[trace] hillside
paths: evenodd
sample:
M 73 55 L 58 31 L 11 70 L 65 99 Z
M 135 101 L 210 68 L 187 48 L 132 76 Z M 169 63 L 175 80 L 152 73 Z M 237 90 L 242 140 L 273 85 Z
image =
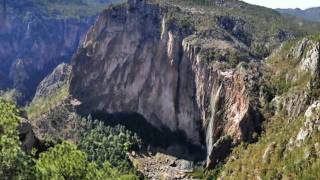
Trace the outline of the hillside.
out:
M 311 8 L 303 10 L 299 9 L 275 9 L 279 12 L 283 14 L 291 15 L 301 19 L 312 21 L 319 22 L 320 20 L 320 8 L 318 7 L 314 7 L 316 8 Z
M 320 175 L 318 170 L 320 166 L 320 155 L 319 142 L 320 138 L 319 109 L 319 64 L 320 60 L 319 55 L 319 36 L 310 37 L 285 43 L 279 51 L 268 58 L 265 65 L 267 70 L 265 73 L 266 80 L 265 85 L 272 97 L 268 104 L 264 106 L 262 111 L 266 119 L 263 125 L 263 132 L 256 142 L 249 144 L 245 143 L 233 150 L 226 163 L 221 169 L 220 176 L 228 179 L 239 178 L 252 179 L 256 178 L 267 179 L 318 179 Z

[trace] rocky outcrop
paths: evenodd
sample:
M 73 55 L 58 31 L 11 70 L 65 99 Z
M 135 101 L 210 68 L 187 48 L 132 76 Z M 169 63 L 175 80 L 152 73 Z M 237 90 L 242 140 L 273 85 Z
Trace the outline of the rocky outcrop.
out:
M 294 69 L 289 72 L 286 72 L 285 79 L 286 83 L 291 86 L 289 91 L 285 93 L 280 96 L 276 96 L 272 101 L 276 111 L 275 113 L 279 115 L 279 114 L 283 113 L 289 117 L 290 119 L 294 119 L 303 114 L 312 103 L 317 97 L 315 97 L 319 87 L 320 63 L 320 46 L 319 42 L 310 38 L 304 38 L 294 44 L 289 51 L 286 58 L 289 60 L 288 64 L 294 64 Z M 299 85 L 304 84 L 302 87 L 294 87 Z M 278 67 L 272 67 L 276 69 Z
M 41 81 L 38 87 L 37 88 L 33 101 L 37 101 L 37 99 L 41 98 L 45 98 L 51 96 L 60 88 L 65 85 L 68 86 L 69 81 L 71 73 L 71 66 L 67 64 L 63 63 L 62 63 L 55 68 L 54 71 Z
M 300 41 L 296 47 L 292 49 L 290 55 L 289 53 L 289 57 L 293 58 L 293 60 L 297 59 L 300 60 L 299 66 L 299 70 L 302 71 L 306 71 L 311 73 L 311 75 L 315 75 L 319 74 L 319 69 L 320 65 L 319 63 L 320 55 L 319 50 L 320 52 L 320 43 L 316 41 L 306 38 L 304 38 L 304 39 Z
M 296 91 L 296 92 L 281 96 L 278 96 L 273 99 L 272 102 L 275 107 L 276 111 L 275 113 L 278 115 L 282 113 L 286 113 L 284 114 L 291 118 L 295 118 L 302 114 L 310 103 L 311 102 L 311 98 L 309 93 L 310 92 L 302 90 L 304 91 Z
M 37 140 L 33 131 L 31 123 L 28 120 L 22 119 L 21 123 L 18 126 L 18 130 L 21 143 L 21 146 L 22 150 L 28 153 L 31 153 L 32 148 L 34 147 Z
M 300 130 L 296 138 L 296 140 L 297 142 L 302 141 L 304 141 L 306 138 L 311 136 L 314 131 L 320 131 L 320 103 L 319 101 L 315 101 L 306 111 L 304 117 L 305 117 L 305 121 L 304 125 Z
M 213 166 L 217 159 L 223 159 L 223 148 L 229 148 L 240 141 L 250 139 L 252 133 L 259 130 L 260 120 L 255 101 L 255 95 L 251 94 L 257 87 L 259 73 L 258 66 L 253 63 L 244 63 L 233 69 L 224 68 L 224 62 L 218 62 L 213 65 L 209 65 L 204 52 L 211 51 L 228 53 L 233 52 L 247 51 L 247 46 L 223 29 L 218 28 L 202 33 L 196 33 L 191 26 L 179 26 L 177 22 L 166 18 L 166 9 L 158 5 L 141 1 L 129 1 L 129 3 L 106 10 L 100 15 L 96 23 L 90 30 L 82 46 L 72 60 L 73 69 L 70 88 L 71 95 L 82 102 L 79 111 L 85 114 L 97 111 L 102 111 L 108 113 L 139 113 L 149 122 L 157 128 L 168 127 L 172 131 L 179 131 L 184 133 L 186 138 L 193 144 L 201 146 L 204 142 L 207 148 L 208 166 Z M 227 139 L 227 146 L 223 145 Z M 205 134 L 205 139 L 200 135 Z
M 159 152 L 155 154 L 147 153 L 149 154 L 137 154 L 133 152 L 129 154 L 130 160 L 134 163 L 138 170 L 144 174 L 145 178 L 152 179 L 173 179 L 177 180 L 181 179 L 185 180 L 189 180 L 193 179 L 190 175 L 190 173 L 194 171 L 194 163 L 191 161 L 186 160 L 182 159 L 179 159 L 176 157 L 162 153 Z

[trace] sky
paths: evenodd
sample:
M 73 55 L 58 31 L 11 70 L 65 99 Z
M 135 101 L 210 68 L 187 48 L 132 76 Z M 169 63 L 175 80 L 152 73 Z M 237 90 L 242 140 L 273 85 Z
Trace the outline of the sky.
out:
M 320 7 L 320 0 L 242 0 L 248 3 L 253 4 L 259 5 L 271 8 L 297 8 L 304 9 L 312 7 Z

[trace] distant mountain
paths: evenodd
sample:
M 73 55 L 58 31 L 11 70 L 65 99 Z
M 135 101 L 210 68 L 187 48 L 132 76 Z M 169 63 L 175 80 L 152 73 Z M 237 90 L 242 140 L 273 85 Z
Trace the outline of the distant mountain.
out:
M 311 8 L 304 10 L 298 8 L 296 9 L 275 9 L 279 12 L 283 14 L 287 14 L 295 16 L 299 18 L 301 18 L 307 20 L 320 22 L 320 7 L 314 7 L 316 8 Z
M 2 7 L 6 3 L 8 7 L 8 10 L 12 9 L 16 13 L 21 13 L 32 12 L 37 14 L 42 13 L 42 16 L 53 18 L 65 19 L 72 18 L 83 18 L 95 15 L 101 11 L 109 4 L 118 3 L 123 1 L 119 0 L 23 0 L 25 1 L 17 0 L 2 0 Z

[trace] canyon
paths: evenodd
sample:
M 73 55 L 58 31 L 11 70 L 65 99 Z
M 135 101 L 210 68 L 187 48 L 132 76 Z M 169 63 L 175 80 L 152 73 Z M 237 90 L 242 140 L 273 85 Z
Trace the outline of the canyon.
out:
M 23 150 L 29 153 L 33 147 L 40 147 L 41 151 L 62 141 L 75 143 L 79 149 L 84 146 L 89 159 L 96 158 L 94 147 L 105 153 L 106 159 L 114 162 L 114 155 L 107 157 L 108 151 L 119 152 L 108 148 L 125 137 L 130 137 L 130 133 L 140 144 L 130 148 L 127 142 L 118 146 L 125 147 L 124 160 L 146 179 L 198 179 L 205 178 L 237 179 L 285 179 L 317 176 L 313 170 L 319 168 L 319 138 L 320 52 L 319 23 L 303 20 L 282 14 L 274 10 L 233 0 L 193 1 L 165 0 L 129 0 L 123 3 L 116 1 L 103 1 L 103 3 L 116 3 L 105 8 L 97 15 L 98 9 L 92 14 L 63 14 L 56 9 L 47 14 L 32 5 L 5 3 L 2 8 L 4 13 L 1 18 L 0 41 L 0 90 L 13 89 L 23 94 L 18 100 L 18 105 L 25 105 L 20 112 L 22 122 L 18 128 Z M 109 134 L 107 138 L 100 135 L 88 144 L 82 145 L 82 138 L 92 132 L 91 128 L 100 132 L 105 128 L 112 132 L 120 131 L 119 137 Z M 109 143 L 113 138 L 117 139 L 106 148 L 99 149 L 99 139 Z M 20 6 L 29 8 L 16 14 Z M 203 176 L 195 176 L 199 169 L 203 171 Z M 88 0 L 84 3 L 101 3 Z M 303 169 L 298 174 L 297 169 Z
M 206 167 L 213 167 L 227 156 L 231 148 L 241 142 L 251 140 L 254 133 L 260 133 L 262 118 L 259 109 L 260 104 L 259 99 L 264 98 L 263 94 L 259 94 L 263 67 L 256 56 L 250 50 L 250 45 L 259 40 L 249 39 L 250 35 L 243 20 L 226 16 L 215 16 L 218 25 L 209 26 L 204 30 L 199 31 L 193 25 L 185 26 L 180 24 L 179 19 L 170 18 L 170 13 L 177 14 L 176 16 L 201 16 L 203 12 L 192 12 L 189 8 L 181 9 L 177 6 L 155 4 L 144 1 L 130 1 L 126 4 L 120 5 L 103 11 L 93 27 L 91 27 L 82 45 L 72 59 L 72 70 L 70 89 L 70 94 L 82 103 L 77 110 L 82 114 L 89 114 L 93 112 L 104 112 L 109 114 L 120 113 L 137 113 L 144 117 L 148 122 L 159 129 L 168 128 L 173 132 L 182 132 L 183 136 L 192 144 L 206 149 Z M 227 66 L 232 54 L 244 54 L 242 57 L 238 55 L 239 64 L 233 67 Z M 277 40 L 268 43 L 279 43 L 285 38 L 290 38 L 289 31 L 282 36 L 277 36 Z M 220 52 L 222 56 L 209 57 L 210 65 L 208 61 L 208 52 Z M 230 4 L 221 2 L 221 6 L 241 8 L 240 4 Z

